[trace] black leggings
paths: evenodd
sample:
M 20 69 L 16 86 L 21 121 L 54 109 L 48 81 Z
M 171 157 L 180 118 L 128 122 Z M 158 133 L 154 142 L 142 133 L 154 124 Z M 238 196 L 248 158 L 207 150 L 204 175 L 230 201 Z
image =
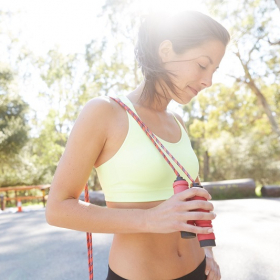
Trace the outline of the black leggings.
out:
M 190 273 L 186 275 L 179 278 L 173 279 L 176 280 L 206 280 L 207 276 L 205 274 L 206 261 L 206 257 L 205 257 L 201 264 L 193 271 Z M 118 275 L 111 270 L 109 266 L 108 267 L 108 275 L 106 279 L 107 280 L 128 280 Z

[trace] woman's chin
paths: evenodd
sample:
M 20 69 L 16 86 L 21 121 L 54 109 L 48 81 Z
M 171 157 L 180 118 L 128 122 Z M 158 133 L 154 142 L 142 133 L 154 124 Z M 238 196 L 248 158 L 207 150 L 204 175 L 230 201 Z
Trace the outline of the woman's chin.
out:
M 178 98 L 175 99 L 177 100 L 173 100 L 180 104 L 183 105 L 185 105 L 189 103 L 195 96 L 184 96 L 184 97 L 180 99 Z

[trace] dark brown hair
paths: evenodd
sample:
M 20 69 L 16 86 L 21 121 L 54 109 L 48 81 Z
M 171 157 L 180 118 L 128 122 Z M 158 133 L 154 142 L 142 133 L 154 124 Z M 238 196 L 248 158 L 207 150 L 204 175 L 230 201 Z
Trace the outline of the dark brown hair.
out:
M 135 49 L 135 55 L 145 79 L 145 84 L 141 98 L 147 99 L 152 102 L 156 98 L 160 101 L 159 94 L 156 90 L 156 82 L 158 82 L 166 97 L 166 89 L 163 84 L 161 84 L 159 80 L 163 80 L 168 87 L 177 95 L 176 87 L 172 82 L 169 75 L 175 75 L 164 69 L 162 65 L 158 53 L 159 47 L 162 41 L 169 40 L 172 42 L 173 50 L 178 54 L 185 52 L 186 50 L 194 48 L 209 40 L 218 39 L 226 46 L 230 40 L 230 36 L 227 30 L 219 23 L 210 17 L 202 13 L 195 11 L 184 11 L 172 16 L 168 16 L 163 14 L 151 15 L 145 17 L 141 24 L 138 35 L 138 40 Z

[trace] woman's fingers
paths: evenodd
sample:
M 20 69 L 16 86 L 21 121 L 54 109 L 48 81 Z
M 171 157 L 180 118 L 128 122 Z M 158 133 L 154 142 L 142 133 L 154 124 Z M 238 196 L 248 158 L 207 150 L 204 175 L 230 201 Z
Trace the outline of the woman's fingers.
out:
M 180 213 L 179 219 L 182 221 L 186 221 L 184 222 L 191 220 L 193 221 L 198 220 L 211 220 L 215 219 L 216 215 L 214 212 L 186 212 L 184 213 Z
M 174 195 L 169 199 L 163 202 L 157 206 L 146 210 L 146 217 L 147 227 L 149 230 L 149 232 L 168 233 L 176 231 L 187 231 L 204 234 L 211 233 L 207 230 L 211 230 L 211 225 L 208 227 L 202 227 L 204 222 L 198 223 L 198 225 L 193 225 L 187 224 L 187 221 L 210 221 L 214 219 L 216 215 L 212 212 L 214 208 L 212 203 L 206 200 L 211 198 L 210 194 L 204 189 L 200 188 L 192 188 L 187 190 L 180 193 Z M 190 199 L 195 196 L 203 197 L 197 200 Z
M 179 200 L 183 201 L 191 198 L 195 196 L 198 196 L 203 197 L 208 200 L 212 198 L 208 191 L 203 188 L 195 187 L 191 187 L 193 188 L 188 189 L 177 194 L 174 196 L 177 196 Z
M 183 211 L 190 211 L 198 209 L 203 209 L 209 211 L 213 211 L 214 209 L 214 207 L 212 203 L 207 201 L 201 200 L 193 200 L 189 201 L 184 201 L 179 203 L 178 206 L 178 210 Z
M 180 231 L 185 231 L 194 233 L 199 234 L 208 234 L 213 232 L 213 228 L 209 227 L 203 227 L 195 226 L 185 223 L 181 223 L 183 224 L 180 224 L 177 230 Z

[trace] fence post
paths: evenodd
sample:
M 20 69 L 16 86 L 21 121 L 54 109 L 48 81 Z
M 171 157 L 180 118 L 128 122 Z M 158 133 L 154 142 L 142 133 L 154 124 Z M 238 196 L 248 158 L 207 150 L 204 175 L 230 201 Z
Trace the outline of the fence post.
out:
M 4 211 L 5 209 L 5 205 L 4 196 L 2 193 L 0 196 L 0 202 L 1 210 Z

